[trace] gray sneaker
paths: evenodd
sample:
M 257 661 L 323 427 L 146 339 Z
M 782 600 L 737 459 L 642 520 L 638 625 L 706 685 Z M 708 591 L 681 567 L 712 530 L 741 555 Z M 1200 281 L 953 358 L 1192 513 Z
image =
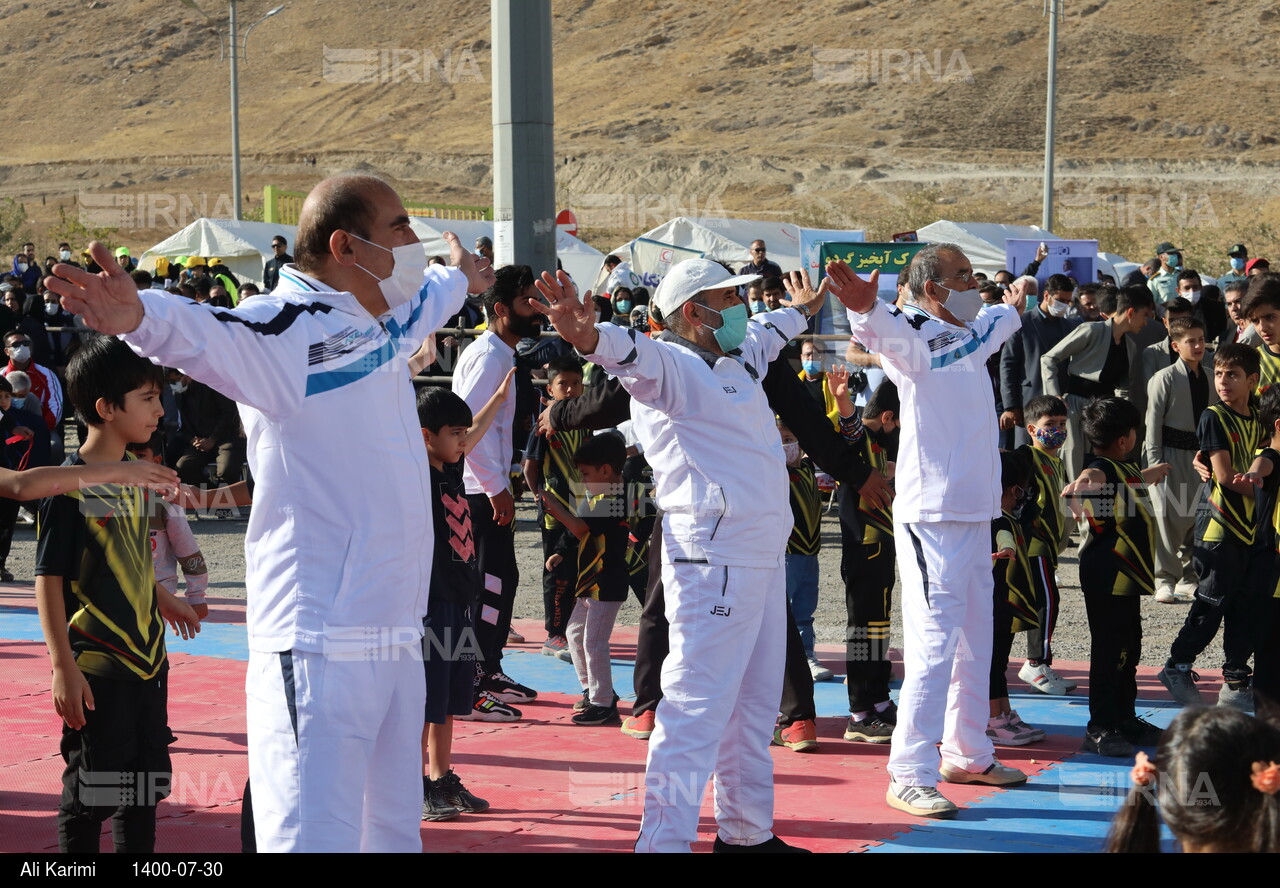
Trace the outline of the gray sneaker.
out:
M 913 815 L 938 819 L 949 819 L 955 817 L 958 809 L 954 803 L 947 799 L 934 787 L 901 785 L 891 780 L 886 795 L 886 801 L 889 806 Z
M 1235 690 L 1231 689 L 1225 682 L 1221 688 L 1218 698 L 1218 704 L 1233 707 L 1245 712 L 1253 712 L 1254 706 L 1253 691 L 1251 687 L 1245 687 Z
M 1191 670 L 1190 664 L 1178 664 L 1172 667 L 1166 665 L 1158 674 L 1159 679 L 1175 700 L 1185 706 L 1203 705 L 1202 695 L 1194 683 L 1199 680 L 1199 675 Z

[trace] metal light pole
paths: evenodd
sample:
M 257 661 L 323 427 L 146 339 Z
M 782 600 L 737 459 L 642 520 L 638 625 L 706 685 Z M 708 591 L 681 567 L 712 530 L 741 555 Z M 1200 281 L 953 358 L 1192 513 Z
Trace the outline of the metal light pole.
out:
M 1045 142 L 1044 177 L 1042 215 L 1042 228 L 1051 232 L 1053 221 L 1054 185 L 1054 134 L 1055 112 L 1056 70 L 1058 23 L 1062 10 L 1062 0 L 1045 0 L 1049 16 L 1049 31 Z

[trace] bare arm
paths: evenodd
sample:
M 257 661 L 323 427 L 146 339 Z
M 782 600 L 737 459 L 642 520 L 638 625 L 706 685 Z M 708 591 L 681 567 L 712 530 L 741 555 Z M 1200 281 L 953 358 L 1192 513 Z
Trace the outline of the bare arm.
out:
M 571 533 L 581 540 L 588 532 L 588 525 L 577 516 L 571 513 L 554 497 L 544 492 L 541 496 L 541 501 L 545 509 L 549 512 Z
M 1082 518 L 1084 514 L 1083 505 L 1080 500 L 1080 496 L 1100 492 L 1106 480 L 1106 476 L 1101 470 L 1093 468 L 1085 468 L 1077 479 L 1065 487 L 1061 495 L 1068 503 L 1068 507 L 1074 517 L 1078 520 Z
M 541 477 L 540 464 L 537 460 L 529 459 L 523 460 L 522 469 L 524 478 L 528 489 L 536 494 L 541 490 Z
M 73 466 L 50 466 L 34 468 L 19 472 L 0 468 L 0 496 L 17 500 L 32 500 L 55 496 L 77 489 L 103 484 L 115 483 L 149 487 L 163 493 L 177 489 L 177 473 L 167 467 L 153 463 L 138 461 L 122 462 Z
M 1229 452 L 1224 450 L 1216 450 L 1209 453 L 1210 464 L 1212 468 L 1214 480 L 1224 488 L 1243 495 L 1252 495 L 1254 488 L 1253 482 L 1246 480 L 1236 481 L 1237 474 L 1232 465 Z
M 52 694 L 55 711 L 72 729 L 82 728 L 86 723 L 85 708 L 92 710 L 94 706 L 93 696 L 87 680 L 76 664 L 67 630 L 67 619 L 63 598 L 63 577 L 42 575 L 36 577 L 36 599 L 42 632 L 49 652 L 52 668 Z
M 859 343 L 855 341 L 850 343 L 846 351 L 845 359 L 851 365 L 864 367 L 868 366 L 881 367 L 881 360 L 879 355 L 870 353 Z
M 253 504 L 247 481 L 241 481 L 214 489 L 199 488 L 183 485 L 174 501 L 185 508 L 205 510 L 211 508 L 227 508 L 233 506 L 247 506 Z
M 1274 469 L 1274 463 L 1268 458 L 1264 456 L 1257 456 L 1251 465 L 1247 473 L 1236 475 L 1233 481 L 1247 483 L 1256 487 L 1261 487 L 1264 479 L 1268 477 Z

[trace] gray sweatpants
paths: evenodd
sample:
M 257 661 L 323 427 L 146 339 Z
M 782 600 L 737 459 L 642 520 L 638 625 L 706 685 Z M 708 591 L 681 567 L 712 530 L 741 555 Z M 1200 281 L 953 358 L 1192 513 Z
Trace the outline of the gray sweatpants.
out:
M 613 705 L 614 691 L 611 674 L 610 637 L 619 611 L 623 602 L 611 601 L 600 601 L 587 597 L 581 597 L 576 600 L 567 628 L 567 641 L 573 664 L 581 686 L 588 691 L 588 701 L 594 705 L 608 707 Z

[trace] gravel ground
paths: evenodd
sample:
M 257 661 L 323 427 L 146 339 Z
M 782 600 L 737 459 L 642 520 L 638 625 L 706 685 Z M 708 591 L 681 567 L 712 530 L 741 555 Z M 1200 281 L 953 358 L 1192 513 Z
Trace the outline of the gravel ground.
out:
M 193 521 L 193 529 L 210 569 L 210 596 L 245 597 L 243 545 L 245 519 L 202 519 Z M 833 511 L 824 517 L 819 604 L 814 623 L 819 644 L 840 644 L 843 640 L 845 613 L 843 590 L 839 575 L 839 528 Z M 1089 660 L 1089 637 L 1074 548 L 1070 548 L 1059 566 L 1062 602 L 1055 638 L 1055 656 L 1061 660 L 1085 661 Z M 542 569 L 541 541 L 534 524 L 533 506 L 527 496 L 518 504 L 516 542 L 522 580 L 515 607 L 516 618 L 542 619 L 540 574 Z M 1185 617 L 1188 605 L 1161 604 L 1149 597 L 1142 601 L 1144 643 L 1142 665 L 1162 666 L 1171 643 Z M 18 525 L 8 566 L 19 582 L 33 578 L 35 546 L 34 526 Z M 1217 640 L 1200 660 L 1203 673 L 1216 673 L 1222 658 L 1221 644 Z M 620 612 L 619 623 L 635 626 L 639 618 L 639 605 L 631 598 Z M 895 600 L 893 620 L 893 646 L 900 647 L 902 637 L 900 613 Z M 1015 639 L 1012 657 L 1016 660 L 1025 654 L 1025 642 Z

